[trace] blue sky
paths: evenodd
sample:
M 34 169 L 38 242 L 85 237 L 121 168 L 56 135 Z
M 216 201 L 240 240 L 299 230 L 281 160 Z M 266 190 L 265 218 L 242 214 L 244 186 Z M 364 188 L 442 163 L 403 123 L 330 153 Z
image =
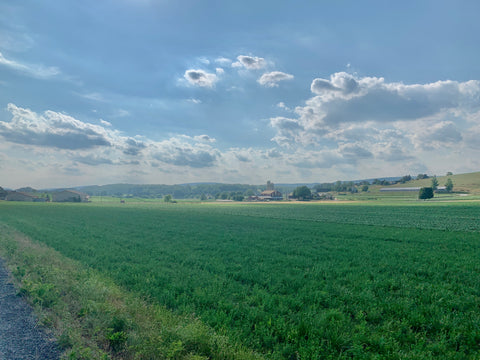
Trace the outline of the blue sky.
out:
M 320 182 L 425 173 L 442 175 L 447 172 L 480 171 L 480 48 L 478 44 L 480 4 L 476 1 L 242 1 L 164 1 L 160 0 L 72 1 L 1 1 L 0 6 L 0 185 L 6 187 L 54 187 L 125 182 L 167 184 L 209 181 L 234 183 L 295 182 Z

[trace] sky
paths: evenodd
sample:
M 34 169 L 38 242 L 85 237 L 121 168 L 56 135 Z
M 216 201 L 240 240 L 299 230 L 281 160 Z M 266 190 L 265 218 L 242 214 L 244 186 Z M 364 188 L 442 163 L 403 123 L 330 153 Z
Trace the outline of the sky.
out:
M 5 0 L 0 3 L 0 186 L 11 188 L 27 186 L 43 188 L 120 183 L 173 184 L 197 182 L 244 183 L 248 184 L 328 182 L 392 176 L 475 172 L 480 170 L 480 48 L 478 44 L 480 1 L 410 1 L 263 1 L 79 0 Z

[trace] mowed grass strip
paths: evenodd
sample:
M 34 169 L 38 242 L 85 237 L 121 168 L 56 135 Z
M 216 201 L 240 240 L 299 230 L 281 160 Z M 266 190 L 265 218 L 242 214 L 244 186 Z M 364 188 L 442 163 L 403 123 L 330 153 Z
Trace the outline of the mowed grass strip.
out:
M 20 204 L 9 205 L 3 220 L 37 240 L 46 243 L 63 254 L 99 271 L 124 289 L 185 314 L 194 314 L 218 332 L 259 351 L 271 359 L 372 358 L 409 359 L 414 358 L 478 358 L 480 338 L 479 236 L 469 229 L 469 208 L 457 212 L 465 220 L 467 231 L 444 231 L 404 227 L 402 215 L 408 213 L 393 206 L 379 208 L 400 220 L 402 227 L 337 223 L 312 220 L 314 207 L 285 205 L 283 209 L 270 205 L 252 208 L 254 216 L 247 215 L 245 206 L 155 205 L 133 207 L 84 205 Z M 432 206 L 422 210 L 430 216 L 445 216 L 446 207 Z M 357 217 L 370 207 L 355 206 Z M 343 215 L 352 215 L 353 207 L 347 206 Z M 341 206 L 335 206 L 337 216 L 341 216 Z M 332 209 L 317 207 L 318 212 Z

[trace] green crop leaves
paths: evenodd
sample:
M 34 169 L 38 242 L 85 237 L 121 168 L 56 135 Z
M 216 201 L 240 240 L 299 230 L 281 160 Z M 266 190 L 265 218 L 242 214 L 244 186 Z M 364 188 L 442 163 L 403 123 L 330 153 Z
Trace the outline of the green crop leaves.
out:
M 229 358 L 224 351 L 228 344 L 240 343 L 270 359 L 387 358 L 391 359 L 428 358 L 476 358 L 480 355 L 478 265 L 480 249 L 478 240 L 480 205 L 450 205 L 432 204 L 404 206 L 286 204 L 248 205 L 229 205 L 149 204 L 129 207 L 87 205 L 67 206 L 0 205 L 10 207 L 2 219 L 34 239 L 51 247 L 98 273 L 134 297 L 149 299 L 149 304 L 164 305 L 187 321 L 174 331 L 153 332 L 138 346 L 136 331 L 137 321 L 127 321 L 121 307 L 106 313 L 103 335 L 113 353 L 132 351 L 142 359 L 160 353 L 167 358 Z M 109 310 L 95 302 L 83 301 L 74 311 L 83 322 Z M 108 292 L 95 276 L 83 282 L 83 294 L 94 299 L 108 299 Z M 225 337 L 209 337 L 211 329 Z M 27 264 L 34 264 L 36 260 L 27 258 Z M 114 316 L 124 320 L 112 323 Z

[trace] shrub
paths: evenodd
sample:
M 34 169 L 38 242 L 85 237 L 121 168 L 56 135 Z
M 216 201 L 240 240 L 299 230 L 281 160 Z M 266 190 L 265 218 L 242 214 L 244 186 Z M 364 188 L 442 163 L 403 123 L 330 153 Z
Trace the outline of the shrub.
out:
M 419 190 L 419 199 L 429 199 L 434 197 L 433 188 L 431 187 L 424 187 Z

